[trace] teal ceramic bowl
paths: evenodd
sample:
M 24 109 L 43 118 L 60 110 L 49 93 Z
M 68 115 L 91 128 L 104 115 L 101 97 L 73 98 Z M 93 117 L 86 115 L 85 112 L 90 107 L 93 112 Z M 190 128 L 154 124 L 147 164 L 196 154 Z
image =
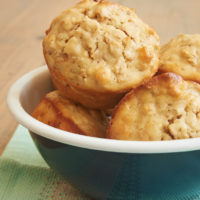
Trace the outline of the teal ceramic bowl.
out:
M 180 199 L 189 200 L 195 200 L 200 198 L 200 138 L 187 139 L 183 140 L 165 141 L 123 141 L 90 137 L 76 134 L 64 131 L 51 127 L 32 118 L 30 114 L 44 95 L 53 89 L 47 67 L 43 66 L 25 75 L 13 84 L 9 91 L 7 99 L 8 105 L 11 112 L 18 122 L 29 129 L 34 142 L 42 156 L 52 169 L 53 169 L 75 187 L 95 199 L 124 200 L 166 200 Z

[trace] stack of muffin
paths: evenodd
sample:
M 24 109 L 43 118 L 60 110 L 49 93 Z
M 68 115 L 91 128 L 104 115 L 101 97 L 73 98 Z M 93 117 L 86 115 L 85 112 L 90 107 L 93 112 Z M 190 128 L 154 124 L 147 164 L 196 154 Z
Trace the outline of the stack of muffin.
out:
M 117 4 L 105 1 L 83 0 L 74 7 L 65 11 L 61 15 L 54 19 L 43 40 L 44 56 L 53 82 L 56 90 L 46 95 L 32 113 L 33 117 L 45 123 L 57 128 L 71 132 L 96 137 L 125 140 L 167 140 L 189 138 L 200 136 L 200 85 L 195 82 L 200 82 L 200 35 L 180 35 L 161 48 L 159 37 L 156 32 L 141 20 L 136 14 L 134 10 Z

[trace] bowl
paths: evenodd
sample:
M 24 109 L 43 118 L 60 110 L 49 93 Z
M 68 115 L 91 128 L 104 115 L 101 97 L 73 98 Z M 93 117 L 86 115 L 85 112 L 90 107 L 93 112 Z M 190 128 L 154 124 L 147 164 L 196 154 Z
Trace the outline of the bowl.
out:
M 198 199 L 200 195 L 200 138 L 168 141 L 125 141 L 97 138 L 81 135 L 57 129 L 42 123 L 33 118 L 30 114 L 45 94 L 52 90 L 53 87 L 47 66 L 42 66 L 26 74 L 14 83 L 8 92 L 7 101 L 9 109 L 17 121 L 29 130 L 35 144 L 42 156 L 49 166 L 75 187 L 92 197 L 96 199 L 122 200 L 143 199 L 161 200 L 168 199 Z

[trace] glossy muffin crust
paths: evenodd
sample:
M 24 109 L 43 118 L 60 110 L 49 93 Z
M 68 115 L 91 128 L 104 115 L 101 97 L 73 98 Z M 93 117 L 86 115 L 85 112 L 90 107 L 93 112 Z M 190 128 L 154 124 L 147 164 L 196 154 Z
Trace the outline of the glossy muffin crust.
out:
M 183 139 L 196 137 L 200 137 L 200 85 L 194 82 L 182 80 L 182 77 L 172 73 L 165 73 L 154 77 L 145 85 L 133 90 L 124 97 L 119 104 L 110 122 L 107 132 L 107 138 L 123 140 L 142 140 L 146 141 L 151 140 L 162 140 Z
M 120 99 L 122 94 L 146 81 L 154 75 L 158 68 L 158 57 L 160 45 L 159 38 L 155 31 L 137 17 L 134 10 L 120 5 L 104 1 L 84 0 L 74 7 L 62 13 L 61 15 L 54 19 L 43 41 L 44 55 L 51 74 L 56 83 L 57 88 L 63 88 L 61 91 L 65 96 L 74 100 L 73 94 L 73 90 L 80 91 L 88 94 L 88 96 L 95 94 L 103 97 L 103 106 L 99 103 L 94 106 L 84 100 L 85 96 L 77 98 L 79 102 L 89 107 L 102 108 L 112 108 L 116 103 L 116 98 Z M 70 86 L 70 96 L 64 88 Z M 109 105 L 105 105 L 107 101 Z
M 58 91 L 54 91 L 49 93 L 43 98 L 39 104 L 32 113 L 33 117 L 42 122 L 51 126 L 67 131 L 84 135 L 103 138 L 105 135 L 107 124 L 107 119 L 104 113 L 96 110 L 88 109 L 78 104 L 76 104 L 69 100 L 61 96 Z

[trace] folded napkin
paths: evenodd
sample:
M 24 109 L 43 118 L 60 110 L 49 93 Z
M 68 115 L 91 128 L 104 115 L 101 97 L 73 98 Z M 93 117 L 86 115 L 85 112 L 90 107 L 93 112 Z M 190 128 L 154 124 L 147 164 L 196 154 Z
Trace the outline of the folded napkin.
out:
M 16 130 L 13 137 L 9 143 L 6 149 L 3 154 L 0 158 L 0 200 L 89 200 L 89 198 L 72 187 L 60 177 L 50 169 L 41 156 L 34 145 L 32 140 L 26 128 L 19 125 Z

